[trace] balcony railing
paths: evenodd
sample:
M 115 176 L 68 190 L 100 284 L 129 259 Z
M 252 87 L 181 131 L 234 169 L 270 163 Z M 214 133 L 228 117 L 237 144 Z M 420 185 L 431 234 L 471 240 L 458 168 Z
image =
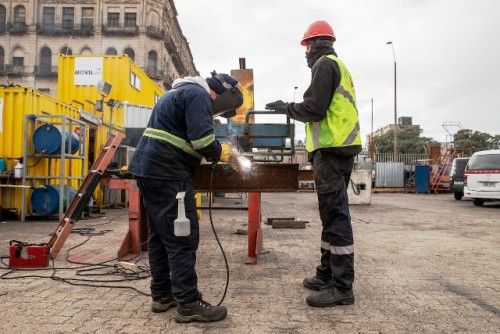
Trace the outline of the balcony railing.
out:
M 169 89 L 171 89 L 173 81 L 174 81 L 173 77 L 170 75 L 168 74 L 163 77 L 163 84 Z
M 171 36 L 169 35 L 165 35 L 164 38 L 164 44 L 167 49 L 169 53 L 173 53 L 177 52 L 177 48 L 175 43 Z
M 171 54 L 172 61 L 179 74 L 181 74 L 181 75 L 185 73 L 185 67 L 177 53 L 173 54 Z
M 39 66 L 35 66 L 35 75 L 39 76 L 48 77 L 57 76 L 58 74 L 58 66 L 46 65 L 37 65 Z
M 162 79 L 164 75 L 163 71 L 162 70 L 148 67 L 145 70 L 146 74 L 150 77 L 156 79 Z
M 77 24 L 70 25 L 52 24 L 42 23 L 37 25 L 37 32 L 42 35 L 61 35 L 84 36 L 88 36 L 93 35 L 94 31 L 94 25 L 75 25 Z
M 155 38 L 162 39 L 164 35 L 164 31 L 162 30 L 159 29 L 161 28 L 154 26 L 147 26 L 146 33 L 146 35 Z
M 26 23 L 22 22 L 11 22 L 7 24 L 7 29 L 10 33 L 15 34 L 24 34 L 28 32 L 28 26 Z
M 112 34 L 119 35 L 134 35 L 138 34 L 138 30 L 139 30 L 137 25 L 130 26 L 126 26 L 122 24 L 123 25 L 102 25 L 102 29 L 103 33 L 108 35 Z
M 27 67 L 23 65 L 18 65 L 6 64 L 5 67 L 5 73 L 11 75 L 21 75 L 26 73 L 26 71 Z

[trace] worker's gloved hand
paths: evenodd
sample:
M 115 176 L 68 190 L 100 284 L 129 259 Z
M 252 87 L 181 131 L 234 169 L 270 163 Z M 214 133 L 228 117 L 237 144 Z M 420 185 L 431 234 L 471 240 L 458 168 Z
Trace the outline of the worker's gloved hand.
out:
M 221 143 L 221 148 L 222 148 L 220 156 L 219 161 L 224 162 L 228 162 L 229 159 L 231 154 L 231 146 L 229 143 L 225 142 Z
M 279 100 L 277 101 L 271 102 L 266 104 L 265 109 L 272 110 L 274 110 L 279 113 L 286 113 L 288 104 L 282 101 L 283 100 Z

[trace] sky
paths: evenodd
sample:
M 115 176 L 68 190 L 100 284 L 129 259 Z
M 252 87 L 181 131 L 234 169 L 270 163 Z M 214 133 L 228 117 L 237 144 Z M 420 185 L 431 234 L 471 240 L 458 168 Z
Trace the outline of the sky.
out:
M 412 117 L 413 124 L 421 126 L 423 136 L 442 142 L 449 142 L 452 135 L 462 128 L 488 133 L 492 135 L 500 134 L 500 18 L 500 1 L 496 0 L 336 0 L 220 0 L 216 1 L 192 0 L 175 0 L 179 24 L 189 44 L 195 65 L 201 76 L 208 77 L 211 71 L 226 73 L 239 68 L 239 58 L 246 58 L 246 69 L 253 69 L 254 78 L 255 110 L 263 110 L 266 103 L 281 99 L 286 102 L 301 102 L 303 94 L 310 82 L 310 72 L 305 59 L 305 49 L 300 42 L 308 26 L 316 20 L 326 20 L 333 27 L 337 40 L 333 45 L 339 57 L 349 69 L 355 84 L 363 144 L 369 132 L 394 123 L 394 62 L 396 65 L 397 117 Z M 286 122 L 285 116 L 261 116 L 255 120 L 260 123 Z M 303 124 L 296 122 L 296 139 L 305 139 Z

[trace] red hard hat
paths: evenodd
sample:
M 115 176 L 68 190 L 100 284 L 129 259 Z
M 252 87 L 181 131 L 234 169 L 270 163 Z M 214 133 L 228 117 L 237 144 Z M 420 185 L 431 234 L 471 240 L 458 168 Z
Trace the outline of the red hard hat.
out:
M 307 40 L 311 38 L 318 37 L 322 36 L 331 37 L 334 42 L 336 40 L 333 29 L 326 21 L 319 20 L 321 21 L 316 21 L 311 24 L 306 31 L 301 41 L 301 45 L 307 45 Z

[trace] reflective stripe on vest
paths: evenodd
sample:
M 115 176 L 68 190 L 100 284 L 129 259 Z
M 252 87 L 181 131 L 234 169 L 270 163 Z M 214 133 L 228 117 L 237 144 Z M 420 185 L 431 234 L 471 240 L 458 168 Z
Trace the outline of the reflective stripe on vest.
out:
M 168 132 L 161 130 L 150 128 L 146 128 L 142 136 L 144 136 L 159 140 L 163 140 L 187 153 L 201 160 L 202 156 L 196 152 L 193 146 L 187 141 L 181 138 L 171 134 Z M 203 138 L 199 140 L 197 141 L 203 140 Z
M 319 122 L 306 122 L 306 148 L 308 152 L 312 152 L 317 149 L 321 148 L 350 146 L 361 145 L 360 124 L 359 126 L 358 112 L 356 106 L 356 101 L 355 92 L 350 73 L 342 62 L 336 57 L 332 55 L 326 56 L 338 64 L 341 76 L 339 85 L 334 93 L 325 117 Z

